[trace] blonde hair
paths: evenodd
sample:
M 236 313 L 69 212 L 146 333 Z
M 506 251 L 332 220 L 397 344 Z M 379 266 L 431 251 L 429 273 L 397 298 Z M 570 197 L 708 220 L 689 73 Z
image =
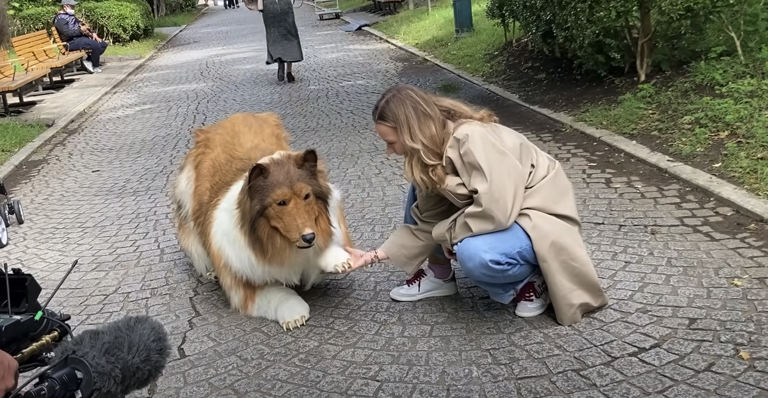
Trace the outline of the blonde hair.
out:
M 466 120 L 473 120 L 488 123 L 495 123 L 499 121 L 494 113 L 486 109 L 475 109 L 460 101 L 431 94 L 411 85 L 396 85 L 385 91 L 375 105 L 372 115 L 374 122 L 386 125 L 396 130 L 405 148 L 405 175 L 407 180 L 426 190 L 431 190 L 442 187 L 445 183 L 446 173 L 442 163 L 447 144 L 453 132 L 448 130 L 447 120 L 456 123 Z

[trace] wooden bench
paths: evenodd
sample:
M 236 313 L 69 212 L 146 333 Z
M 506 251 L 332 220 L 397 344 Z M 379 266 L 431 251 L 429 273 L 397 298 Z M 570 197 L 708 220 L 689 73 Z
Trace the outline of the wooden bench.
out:
M 64 42 L 61 38 L 55 26 L 51 26 L 51 36 L 53 40 L 53 44 L 59 46 L 59 50 L 65 55 L 71 53 L 76 54 L 83 53 L 85 58 L 90 51 L 89 49 L 70 51 L 68 49 L 68 43 Z
M 73 52 L 65 53 L 60 50 L 60 45 L 53 43 L 46 30 L 41 30 L 32 33 L 11 38 L 11 43 L 18 57 L 27 59 L 29 63 L 27 70 L 31 70 L 46 69 L 52 72 L 58 72 L 60 79 L 57 83 L 53 81 L 52 73 L 48 73 L 49 83 L 48 88 L 59 88 L 68 83 L 75 81 L 74 79 L 66 79 L 64 75 L 64 71 L 68 65 L 75 65 L 76 62 L 86 57 L 86 54 L 82 52 Z
M 383 16 L 388 15 L 393 15 L 398 13 L 397 6 L 403 3 L 406 0 L 372 0 L 374 7 L 373 13 Z
M 24 94 L 29 91 L 41 88 L 41 80 L 49 74 L 50 70 L 42 68 L 34 70 L 30 70 L 26 68 L 27 60 L 22 58 L 13 59 L 9 59 L 6 53 L 2 52 L 0 55 L 0 96 L 2 96 L 3 110 L 6 116 L 11 116 L 11 108 L 23 107 L 36 105 L 38 101 L 24 101 Z M 19 102 L 12 104 L 8 103 L 7 96 L 10 92 L 19 98 Z

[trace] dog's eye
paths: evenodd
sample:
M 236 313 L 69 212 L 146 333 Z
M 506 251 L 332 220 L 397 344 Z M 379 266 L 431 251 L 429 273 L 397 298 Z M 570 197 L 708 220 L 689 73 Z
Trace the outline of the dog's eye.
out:
M 310 196 L 310 194 L 306 194 L 304 198 L 305 201 L 310 199 L 311 194 Z
M 284 201 L 280 201 L 276 204 L 279 206 L 285 206 L 288 204 Z

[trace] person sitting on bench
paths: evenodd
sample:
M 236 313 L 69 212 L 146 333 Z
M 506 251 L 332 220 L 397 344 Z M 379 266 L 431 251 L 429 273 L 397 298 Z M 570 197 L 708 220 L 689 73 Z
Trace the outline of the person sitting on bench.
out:
M 77 1 L 73 0 L 61 0 L 61 8 L 57 13 L 53 20 L 53 24 L 62 39 L 67 45 L 68 51 L 85 50 L 90 50 L 88 57 L 82 61 L 84 68 L 90 73 L 101 73 L 100 64 L 100 57 L 106 50 L 108 43 L 100 38 L 90 28 L 86 23 L 74 16 Z

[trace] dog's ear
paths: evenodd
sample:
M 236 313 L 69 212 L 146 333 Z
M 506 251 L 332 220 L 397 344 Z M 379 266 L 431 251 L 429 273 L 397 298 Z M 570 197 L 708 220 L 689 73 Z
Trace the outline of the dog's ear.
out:
M 258 191 L 259 181 L 265 179 L 269 176 L 269 168 L 265 165 L 261 163 L 256 163 L 251 167 L 249 171 L 247 185 L 248 183 L 248 192 L 250 197 L 254 197 Z
M 306 170 L 314 176 L 317 171 L 318 159 L 318 155 L 314 149 L 305 150 L 297 160 L 297 164 L 298 168 Z

